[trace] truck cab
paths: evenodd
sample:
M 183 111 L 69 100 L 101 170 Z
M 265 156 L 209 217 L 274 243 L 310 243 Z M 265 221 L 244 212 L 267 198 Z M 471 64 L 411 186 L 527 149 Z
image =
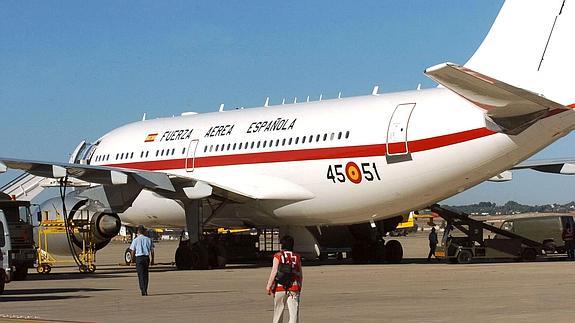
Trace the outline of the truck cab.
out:
M 4 284 L 13 280 L 24 280 L 28 274 L 28 269 L 34 267 L 36 256 L 36 249 L 33 236 L 33 230 L 32 219 L 30 211 L 30 203 L 27 201 L 16 201 L 11 199 L 6 194 L 0 193 L 0 279 L 0 290 L 3 290 Z

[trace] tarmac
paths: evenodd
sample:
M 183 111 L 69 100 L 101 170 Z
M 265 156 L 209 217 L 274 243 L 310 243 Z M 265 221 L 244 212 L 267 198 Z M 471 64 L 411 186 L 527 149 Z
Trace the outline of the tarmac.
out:
M 487 321 L 524 322 L 572 322 L 575 315 L 573 300 L 575 288 L 575 263 L 561 258 L 531 262 L 491 262 L 456 265 L 433 261 L 427 264 L 427 239 L 423 232 L 397 239 L 403 243 L 406 260 L 398 265 L 380 264 L 360 265 L 332 260 L 322 263 L 304 263 L 304 284 L 300 308 L 301 322 L 483 322 Z M 265 286 L 270 268 L 268 264 L 231 265 L 227 269 L 204 271 L 177 271 L 171 264 L 177 243 L 170 241 L 157 243 L 157 260 L 160 264 L 153 267 L 150 277 L 149 297 L 140 296 L 134 267 L 120 265 L 126 244 L 115 242 L 98 253 L 97 270 L 94 274 L 82 274 L 71 266 L 54 268 L 48 276 L 31 272 L 26 281 L 10 282 L 0 300 L 0 321 L 24 322 L 153 322 L 170 320 L 197 322 L 269 322 L 272 317 L 272 298 L 266 295 Z

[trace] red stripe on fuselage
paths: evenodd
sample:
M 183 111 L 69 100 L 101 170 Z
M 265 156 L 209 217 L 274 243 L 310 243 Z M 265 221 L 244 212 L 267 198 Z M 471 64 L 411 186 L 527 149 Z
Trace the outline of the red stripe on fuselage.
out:
M 305 161 L 328 159 L 369 157 L 382 156 L 386 154 L 386 144 L 369 145 L 293 150 L 236 154 L 216 156 L 197 157 L 194 162 L 196 168 L 205 167 L 253 164 L 282 162 Z M 476 139 L 494 134 L 495 132 L 485 128 L 479 128 L 471 130 L 436 137 L 417 140 L 408 142 L 409 152 L 417 152 L 434 149 L 460 143 L 467 141 Z M 107 166 L 131 169 L 150 170 L 186 169 L 186 158 L 179 159 L 159 160 L 105 165 Z M 190 158 L 189 163 L 192 162 Z

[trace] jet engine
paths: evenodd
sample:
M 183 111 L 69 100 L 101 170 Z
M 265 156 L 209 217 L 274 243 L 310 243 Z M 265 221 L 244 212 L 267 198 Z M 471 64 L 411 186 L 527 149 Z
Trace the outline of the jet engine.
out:
M 83 245 L 87 246 L 91 246 L 94 250 L 98 250 L 106 246 L 111 240 L 115 236 L 119 233 L 121 225 L 120 217 L 117 214 L 104 212 L 97 202 L 89 199 L 69 194 L 64 199 L 65 211 L 62 203 L 62 199 L 58 197 L 47 200 L 40 205 L 41 221 L 39 232 L 39 240 L 42 239 L 42 247 L 45 247 L 49 253 L 54 254 L 71 256 L 71 248 L 75 249 L 76 254 L 82 251 Z

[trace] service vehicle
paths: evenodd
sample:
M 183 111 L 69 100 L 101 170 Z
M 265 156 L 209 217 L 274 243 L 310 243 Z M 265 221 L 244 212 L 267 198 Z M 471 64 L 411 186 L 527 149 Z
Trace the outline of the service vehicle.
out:
M 4 284 L 13 280 L 24 280 L 28 274 L 28 269 L 34 267 L 36 256 L 36 250 L 33 235 L 33 228 L 32 219 L 30 211 L 30 202 L 13 200 L 7 195 L 0 192 L 0 290 L 4 290 Z

